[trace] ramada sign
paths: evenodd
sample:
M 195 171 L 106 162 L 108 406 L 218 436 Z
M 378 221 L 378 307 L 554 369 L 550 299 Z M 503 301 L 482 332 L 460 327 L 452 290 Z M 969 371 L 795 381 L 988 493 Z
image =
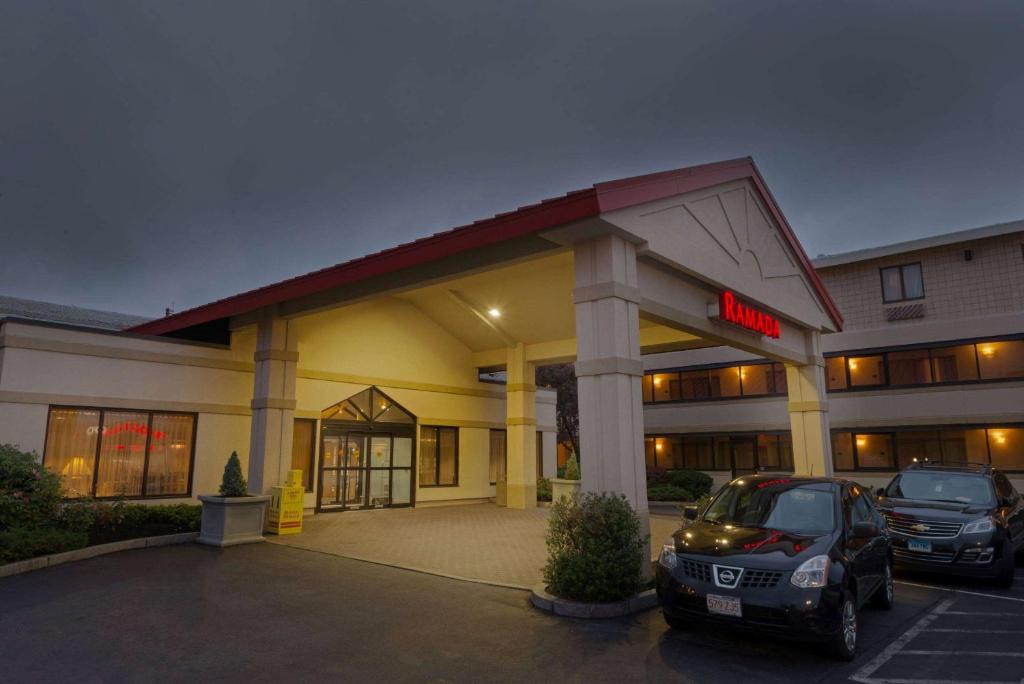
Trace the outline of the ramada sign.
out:
M 776 339 L 780 338 L 780 324 L 778 319 L 768 314 L 738 300 L 731 291 L 722 291 L 719 296 L 719 316 L 722 320 L 762 335 Z

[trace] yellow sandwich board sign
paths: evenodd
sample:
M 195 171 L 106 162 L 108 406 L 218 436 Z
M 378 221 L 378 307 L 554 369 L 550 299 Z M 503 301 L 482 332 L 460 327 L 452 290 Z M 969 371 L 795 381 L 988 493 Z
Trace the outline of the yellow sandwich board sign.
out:
M 303 508 L 305 489 L 302 483 L 302 470 L 289 470 L 285 485 L 272 487 L 266 526 L 266 532 L 281 535 L 296 534 L 302 531 Z

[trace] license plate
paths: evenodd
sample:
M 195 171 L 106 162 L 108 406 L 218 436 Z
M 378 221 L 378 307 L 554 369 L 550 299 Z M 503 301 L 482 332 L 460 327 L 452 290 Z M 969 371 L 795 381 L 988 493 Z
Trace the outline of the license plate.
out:
M 907 543 L 907 547 L 909 551 L 928 553 L 932 553 L 932 545 L 930 541 L 919 540 L 915 539 L 909 539 Z
M 708 594 L 706 598 L 708 611 L 709 613 L 734 617 L 742 617 L 741 602 L 739 598 L 727 596 Z

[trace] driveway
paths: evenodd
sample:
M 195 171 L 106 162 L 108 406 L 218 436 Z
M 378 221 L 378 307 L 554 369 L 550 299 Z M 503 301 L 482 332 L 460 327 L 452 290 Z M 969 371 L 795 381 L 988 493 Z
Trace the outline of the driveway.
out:
M 316 681 L 369 682 L 741 682 L 859 682 L 863 684 L 974 681 L 1018 683 L 1024 675 L 1019 636 L 1024 624 L 1024 588 L 1007 591 L 969 583 L 898 584 L 894 611 L 865 610 L 862 614 L 862 652 L 854 663 L 835 663 L 808 646 L 716 629 L 668 630 L 658 609 L 611 621 L 581 621 L 553 617 L 530 608 L 526 592 L 462 582 L 271 544 L 248 545 L 221 550 L 191 544 L 129 551 L 0 579 L 0 682 L 247 682 Z
M 304 518 L 304 530 L 301 534 L 270 538 L 273 543 L 354 559 L 367 561 L 449 577 L 515 588 L 527 589 L 541 581 L 541 572 L 547 557 L 544 540 L 549 508 L 518 510 L 486 504 L 447 506 L 324 513 Z M 655 558 L 663 543 L 678 527 L 680 517 L 656 515 L 651 517 L 652 554 Z

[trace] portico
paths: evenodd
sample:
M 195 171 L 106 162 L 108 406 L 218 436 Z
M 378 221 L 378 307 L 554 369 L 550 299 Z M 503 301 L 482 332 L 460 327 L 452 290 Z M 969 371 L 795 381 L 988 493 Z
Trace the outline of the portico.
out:
M 218 345 L 231 351 L 233 373 L 250 374 L 245 405 L 250 414 L 248 444 L 239 446 L 253 492 L 265 492 L 298 463 L 312 473 L 306 505 L 320 509 L 327 486 L 355 488 L 331 499 L 334 509 L 492 500 L 501 489 L 510 508 L 535 507 L 538 471 L 554 475 L 554 393 L 535 386 L 537 366 L 574 361 L 578 380 L 583 489 L 623 493 L 643 516 L 647 512 L 641 395 L 642 354 L 728 344 L 786 365 L 796 472 L 828 475 L 831 463 L 819 337 L 840 327 L 842 321 L 750 159 L 741 159 L 596 185 L 415 242 L 143 324 L 134 333 Z M 353 411 L 348 428 L 367 440 L 325 445 L 329 409 L 365 392 L 401 407 L 409 429 L 381 429 L 379 408 Z M 719 306 L 724 292 L 760 316 L 761 324 L 745 325 Z M 505 386 L 481 381 L 480 370 L 505 370 Z M 185 383 L 197 397 L 206 389 L 198 376 Z M 197 469 L 208 461 L 221 454 L 197 454 Z

